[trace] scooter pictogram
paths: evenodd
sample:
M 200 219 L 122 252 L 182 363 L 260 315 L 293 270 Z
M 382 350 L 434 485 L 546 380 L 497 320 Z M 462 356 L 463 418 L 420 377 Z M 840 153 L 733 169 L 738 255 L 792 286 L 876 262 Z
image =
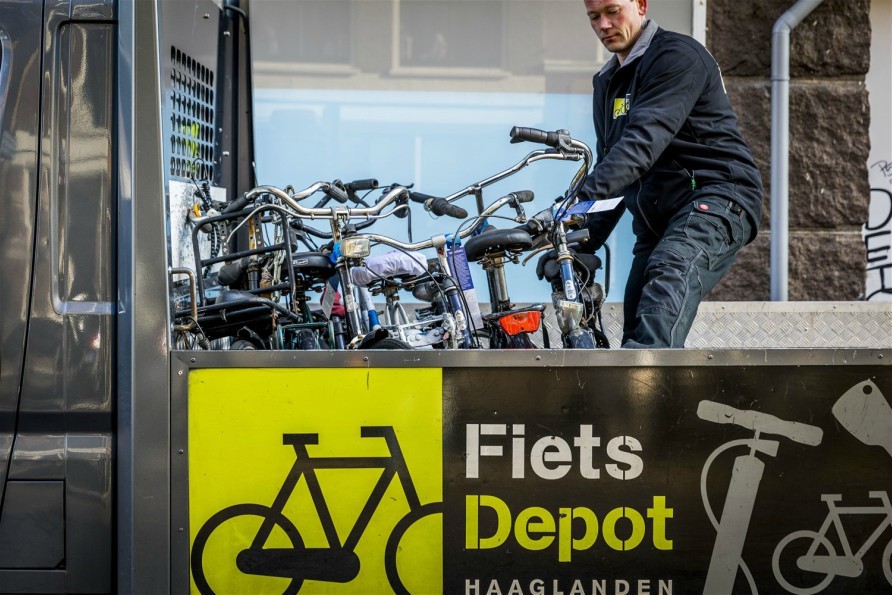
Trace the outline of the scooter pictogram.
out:
M 760 437 L 762 433 L 783 436 L 795 442 L 816 447 L 822 440 L 823 432 L 820 428 L 796 422 L 786 421 L 765 413 L 747 410 L 742 411 L 726 405 L 710 401 L 701 401 L 696 414 L 703 420 L 724 424 L 734 424 L 755 432 L 754 438 L 734 440 L 720 446 L 707 458 L 701 473 L 701 495 L 706 512 L 717 534 L 703 591 L 704 595 L 723 595 L 732 593 L 738 568 L 743 572 L 753 594 L 759 593 L 752 574 L 741 556 L 765 465 L 755 454 L 759 453 L 773 457 L 777 455 L 779 442 L 775 440 L 765 440 Z M 735 461 L 720 522 L 716 517 L 709 503 L 707 491 L 707 478 L 710 466 L 719 455 L 727 450 L 739 446 L 749 448 L 749 454 L 738 456 Z

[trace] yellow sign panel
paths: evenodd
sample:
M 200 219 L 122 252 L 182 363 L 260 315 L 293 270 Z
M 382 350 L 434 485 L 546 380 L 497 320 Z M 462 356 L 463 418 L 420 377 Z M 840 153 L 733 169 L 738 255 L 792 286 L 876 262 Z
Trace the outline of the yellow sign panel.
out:
M 440 369 L 215 369 L 191 371 L 189 379 L 189 505 L 192 593 L 375 593 L 405 592 L 430 594 L 442 592 L 442 374 Z

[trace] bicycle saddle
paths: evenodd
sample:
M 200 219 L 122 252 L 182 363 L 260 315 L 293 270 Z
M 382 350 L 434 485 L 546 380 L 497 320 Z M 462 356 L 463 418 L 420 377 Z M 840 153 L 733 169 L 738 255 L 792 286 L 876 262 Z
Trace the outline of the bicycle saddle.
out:
M 473 237 L 465 243 L 465 249 L 468 260 L 474 262 L 478 261 L 487 256 L 493 256 L 500 255 L 506 252 L 519 252 L 530 249 L 532 245 L 532 240 L 528 232 L 521 229 L 492 229 Z
M 328 256 L 320 252 L 300 252 L 292 255 L 292 261 L 295 272 L 305 276 L 320 279 L 327 279 L 334 275 L 335 271 L 334 265 Z
M 258 297 L 249 292 L 240 290 L 228 289 L 224 289 L 219 293 L 214 302 L 216 304 L 233 303 Z

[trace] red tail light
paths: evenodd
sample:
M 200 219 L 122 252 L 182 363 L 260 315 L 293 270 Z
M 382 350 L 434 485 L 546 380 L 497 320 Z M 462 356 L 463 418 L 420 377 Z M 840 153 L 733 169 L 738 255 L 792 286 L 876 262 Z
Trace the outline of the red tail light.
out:
M 534 332 L 539 329 L 541 322 L 541 312 L 534 310 L 528 310 L 507 315 L 499 319 L 499 323 L 503 330 L 510 336 L 514 336 L 526 332 Z

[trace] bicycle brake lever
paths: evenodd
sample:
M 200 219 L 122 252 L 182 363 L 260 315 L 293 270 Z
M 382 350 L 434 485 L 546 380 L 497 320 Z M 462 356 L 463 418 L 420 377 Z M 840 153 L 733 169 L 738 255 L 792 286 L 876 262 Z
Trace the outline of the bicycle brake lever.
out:
M 553 249 L 553 245 L 550 243 L 543 245 L 530 252 L 527 256 L 521 263 L 522 266 L 525 266 L 528 261 L 538 254 L 546 250 Z

